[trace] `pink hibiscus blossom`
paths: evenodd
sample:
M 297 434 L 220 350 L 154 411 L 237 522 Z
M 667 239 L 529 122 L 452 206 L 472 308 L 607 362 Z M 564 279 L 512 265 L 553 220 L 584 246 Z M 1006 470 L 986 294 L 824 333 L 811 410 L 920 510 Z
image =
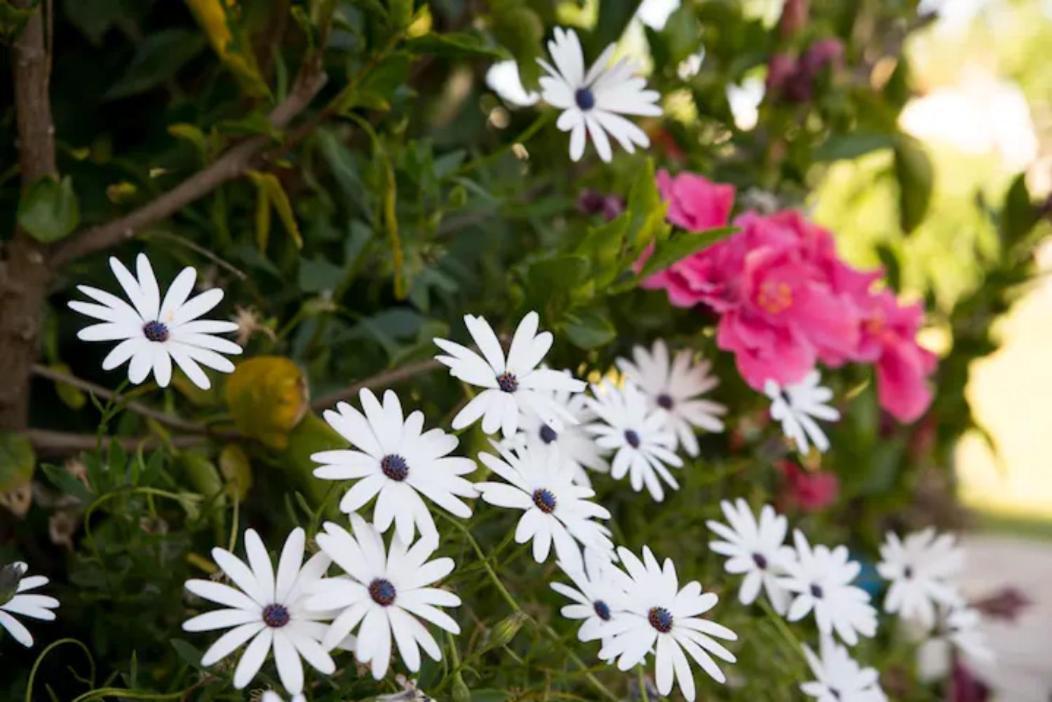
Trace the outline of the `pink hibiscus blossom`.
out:
M 717 345 L 734 354 L 739 372 L 749 385 L 760 390 L 769 378 L 783 385 L 800 381 L 819 361 L 833 367 L 851 361 L 876 364 L 879 403 L 901 422 L 913 421 L 923 413 L 932 399 L 926 380 L 935 367 L 935 357 L 916 343 L 915 336 L 924 316 L 919 306 L 900 306 L 891 292 L 871 290 L 882 271 L 860 271 L 845 264 L 837 255 L 832 234 L 791 210 L 764 216 L 748 211 L 734 220 L 741 231 L 648 278 L 643 285 L 651 289 L 665 289 L 673 306 L 690 307 L 702 302 L 718 314 Z M 718 226 L 715 185 L 694 175 L 682 191 L 666 174 L 658 181 L 670 202 L 669 219 L 678 222 L 693 222 L 692 226 Z

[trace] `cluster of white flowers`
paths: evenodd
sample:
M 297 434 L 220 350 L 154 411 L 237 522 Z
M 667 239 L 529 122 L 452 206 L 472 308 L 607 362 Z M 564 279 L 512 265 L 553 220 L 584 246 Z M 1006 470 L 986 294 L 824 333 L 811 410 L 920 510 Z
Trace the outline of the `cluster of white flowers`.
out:
M 880 702 L 886 699 L 879 685 L 879 674 L 873 669 L 860 666 L 844 647 L 856 645 L 859 636 L 874 637 L 877 627 L 877 613 L 867 592 L 854 584 L 862 565 L 850 559 L 847 546 L 812 546 L 801 531 L 794 531 L 792 547 L 785 544 L 789 523 L 768 504 L 761 507 L 758 518 L 744 499 L 720 502 L 727 523 L 709 520 L 706 524 L 719 539 L 710 543 L 711 550 L 725 557 L 725 571 L 744 577 L 738 593 L 742 604 L 752 604 L 763 590 L 774 611 L 794 622 L 813 612 L 820 639 L 819 655 L 805 645 L 803 653 L 816 679 L 801 686 L 802 692 L 823 702 Z M 992 655 L 979 629 L 979 613 L 966 605 L 953 579 L 961 570 L 964 555 L 951 534 L 939 535 L 931 528 L 901 538 L 889 531 L 876 570 L 888 583 L 883 608 L 930 636 L 917 653 L 933 678 L 943 675 L 948 667 L 949 649 L 953 647 L 978 660 L 989 660 Z
M 697 431 L 722 432 L 725 407 L 703 396 L 718 385 L 709 364 L 683 349 L 673 354 L 661 339 L 617 361 L 619 372 L 591 385 L 543 364 L 554 339 L 532 311 L 519 322 L 506 351 L 486 319 L 468 315 L 464 323 L 478 351 L 445 339 L 434 339 L 452 376 L 480 390 L 451 419 L 454 431 L 478 423 L 493 447 L 477 456 L 492 477 L 477 483 L 466 478 L 478 468 L 474 460 L 454 454 L 460 440 L 440 428 L 426 429 L 422 411 L 405 412 L 395 392 L 360 391 L 358 408 L 342 401 L 323 417 L 352 447 L 315 453 L 316 477 L 350 483 L 339 504 L 351 528 L 327 521 L 316 538 L 318 552 L 306 559 L 306 533 L 297 527 L 288 536 L 275 566 L 255 530 L 243 533 L 247 562 L 218 547 L 212 558 L 230 585 L 212 580 L 188 580 L 186 587 L 191 594 L 223 606 L 185 621 L 186 631 L 226 630 L 205 652 L 201 665 L 210 666 L 245 646 L 232 676 L 235 687 L 244 689 L 271 657 L 283 687 L 294 700 L 303 700 L 304 662 L 324 675 L 335 673 L 334 652 L 349 651 L 380 680 L 387 674 L 395 649 L 407 669 L 418 671 L 422 651 L 437 661 L 442 652 L 426 623 L 456 635 L 460 627 L 443 609 L 461 605 L 458 596 L 434 585 L 455 569 L 451 558 L 431 558 L 440 545 L 432 508 L 462 519 L 472 517 L 471 498 L 522 513 L 513 532 L 516 543 L 531 543 L 534 560 L 544 563 L 554 549 L 558 564 L 573 586 L 554 581 L 551 587 L 571 600 L 561 614 L 580 623 L 580 641 L 600 641 L 599 657 L 626 671 L 654 655 L 657 690 L 665 696 L 676 683 L 688 701 L 696 697 L 691 660 L 719 683 L 726 679 L 716 660 L 733 663 L 736 657 L 716 639 L 735 641 L 734 631 L 701 616 L 716 605 L 718 597 L 693 580 L 681 586 L 672 560 L 659 561 L 646 545 L 640 557 L 611 540 L 608 510 L 595 502 L 591 476 L 606 473 L 659 501 L 680 485 L 673 473 L 700 452 Z M 793 623 L 812 614 L 820 636 L 819 654 L 805 646 L 803 653 L 816 678 L 800 688 L 816 699 L 864 702 L 884 700 L 875 669 L 860 667 L 845 648 L 876 634 L 877 614 L 866 591 L 854 584 L 861 568 L 844 546 L 812 545 L 799 529 L 787 545 L 788 521 L 767 504 L 756 515 L 743 499 L 720 503 L 726 522 L 709 521 L 713 551 L 726 557 L 726 572 L 744 576 L 738 593 L 741 604 L 751 604 L 763 593 L 775 611 Z M 79 288 L 97 303 L 70 302 L 72 308 L 101 321 L 80 331 L 85 340 L 121 340 L 102 364 L 108 369 L 130 360 L 129 380 L 139 384 L 151 373 L 162 388 L 170 382 L 173 360 L 199 388 L 210 387 L 200 365 L 227 372 L 234 367 L 219 353 L 240 354 L 238 345 L 213 335 L 235 330 L 232 323 L 197 319 L 221 301 L 221 289 L 190 296 L 197 273 L 184 268 L 162 299 L 149 261 L 140 254 L 135 277 L 114 258 L 110 265 L 131 303 L 92 287 Z M 977 659 L 990 657 L 978 627 L 978 613 L 968 608 L 953 582 L 962 560 L 953 537 L 928 530 L 904 538 L 888 533 L 877 571 L 890 582 L 884 608 L 930 636 L 925 646 L 954 647 Z M 801 452 L 830 445 L 815 419 L 835 421 L 840 415 L 826 403 L 833 397 L 814 371 L 798 384 L 784 388 L 768 381 L 772 415 Z M 15 563 L 10 594 L 0 605 L 0 624 L 25 646 L 33 639 L 12 614 L 52 620 L 57 599 L 21 593 L 46 583 L 45 577 L 21 578 L 26 566 Z M 601 93 L 602 70 L 580 76 L 570 54 L 581 50 L 574 34 L 558 33 L 551 49 L 559 69 L 549 71 Z M 604 120 L 578 106 L 573 129 L 592 133 Z M 551 77 L 544 82 L 547 100 L 554 89 Z
M 922 676 L 933 679 L 946 675 L 954 651 L 958 651 L 974 661 L 989 662 L 994 657 L 982 631 L 979 612 L 968 605 L 960 590 L 957 578 L 963 570 L 964 552 L 952 534 L 938 534 L 932 527 L 901 537 L 889 531 L 880 550 L 881 560 L 877 567 L 878 573 L 890 583 L 884 602 L 884 611 L 897 615 L 912 636 L 923 640 L 918 653 Z

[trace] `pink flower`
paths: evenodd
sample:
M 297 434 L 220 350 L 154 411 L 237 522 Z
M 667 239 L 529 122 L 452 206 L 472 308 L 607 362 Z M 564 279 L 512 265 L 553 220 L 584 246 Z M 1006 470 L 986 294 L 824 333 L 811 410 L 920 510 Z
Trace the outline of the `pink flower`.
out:
M 665 170 L 660 170 L 657 174 L 657 183 L 662 196 L 669 204 L 667 218 L 672 223 L 688 231 L 698 232 L 727 225 L 735 196 L 735 189 L 733 185 L 715 183 L 700 175 L 688 172 L 683 172 L 673 177 Z
M 824 509 L 835 502 L 839 494 L 839 480 L 834 473 L 822 471 L 809 472 L 804 470 L 792 461 L 783 461 L 778 465 L 785 479 L 784 492 L 787 501 L 806 511 L 816 511 Z
M 933 398 L 926 378 L 935 370 L 936 357 L 917 343 L 915 337 L 923 321 L 923 308 L 918 304 L 901 306 L 890 291 L 881 291 L 857 300 L 862 318 L 859 347 L 852 360 L 876 363 L 878 398 L 880 405 L 900 422 L 911 422 L 922 416 Z

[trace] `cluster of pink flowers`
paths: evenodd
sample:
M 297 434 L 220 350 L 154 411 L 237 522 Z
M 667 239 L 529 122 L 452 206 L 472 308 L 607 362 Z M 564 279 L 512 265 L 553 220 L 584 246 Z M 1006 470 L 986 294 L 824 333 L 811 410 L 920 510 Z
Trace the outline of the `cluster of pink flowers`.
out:
M 785 53 L 774 54 L 769 60 L 766 84 L 767 94 L 775 98 L 781 98 L 788 102 L 802 103 L 811 100 L 816 80 L 826 68 L 836 68 L 843 61 L 843 45 L 839 40 L 832 38 L 817 41 L 798 57 Z
M 784 385 L 799 381 L 819 362 L 834 368 L 847 362 L 873 363 L 876 367 L 880 405 L 900 421 L 915 421 L 932 401 L 927 379 L 935 367 L 935 356 L 918 345 L 915 337 L 924 317 L 921 305 L 901 305 L 891 291 L 874 287 L 883 271 L 860 271 L 844 263 L 837 255 L 832 233 L 812 223 L 797 211 L 787 210 L 765 216 L 748 210 L 733 221 L 740 231 L 648 278 L 643 287 L 666 290 L 672 304 L 687 308 L 703 302 L 719 315 L 717 346 L 735 354 L 738 370 L 751 387 L 761 390 L 768 378 Z M 673 178 L 663 171 L 657 177 L 663 198 L 669 202 L 668 220 L 687 231 L 699 231 L 727 225 L 735 194 L 733 186 L 717 184 L 695 174 L 683 173 Z

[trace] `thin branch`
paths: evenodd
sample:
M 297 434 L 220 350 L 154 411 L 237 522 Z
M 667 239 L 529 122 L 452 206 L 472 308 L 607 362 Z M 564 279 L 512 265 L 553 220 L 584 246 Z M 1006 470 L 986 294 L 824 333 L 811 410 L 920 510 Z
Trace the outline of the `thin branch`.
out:
M 81 434 L 41 429 L 27 429 L 23 433 L 29 440 L 39 456 L 62 456 L 77 452 L 94 450 L 99 444 L 100 438 L 94 434 Z M 182 448 L 200 445 L 208 441 L 206 436 L 176 436 L 166 439 L 154 436 L 136 437 L 105 437 L 103 443 L 117 441 L 121 447 L 128 451 L 134 451 L 140 448 L 153 449 L 169 445 Z
M 237 178 L 245 173 L 270 142 L 268 136 L 255 136 L 232 147 L 214 162 L 150 202 L 124 216 L 104 224 L 83 230 L 62 242 L 52 252 L 51 266 L 56 269 L 73 260 L 111 247 L 135 236 L 145 227 L 170 216 L 187 205 L 206 195 L 223 183 Z M 276 129 L 282 129 L 297 115 L 306 108 L 325 83 L 327 78 L 318 59 L 314 58 L 304 63 L 288 96 L 270 112 L 269 122 Z
M 142 416 L 152 419 L 160 424 L 188 433 L 233 438 L 240 435 L 233 433 L 214 430 L 206 425 L 171 415 L 129 398 L 125 395 L 115 392 L 96 384 L 36 363 L 32 369 L 34 375 L 77 388 L 101 398 L 114 402 L 126 409 Z
M 418 375 L 423 374 L 442 367 L 440 363 L 432 358 L 403 366 L 399 368 L 377 374 L 337 391 L 322 396 L 312 401 L 311 405 L 313 409 L 318 410 L 330 408 L 339 401 L 351 399 L 355 397 L 361 389 L 372 389 L 397 384 Z

